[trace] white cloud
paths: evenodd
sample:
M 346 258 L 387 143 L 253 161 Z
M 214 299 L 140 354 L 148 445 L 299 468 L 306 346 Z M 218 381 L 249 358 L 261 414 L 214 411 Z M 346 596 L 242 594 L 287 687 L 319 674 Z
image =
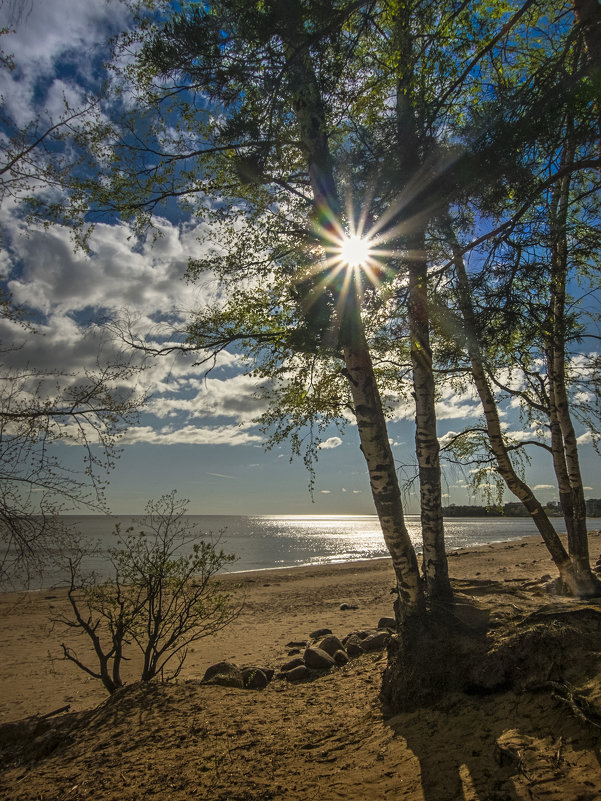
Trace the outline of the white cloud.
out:
M 436 415 L 438 420 L 458 419 L 462 420 L 475 419 L 479 417 L 481 412 L 479 406 L 469 401 L 457 398 L 453 401 L 449 400 L 436 403 Z
M 105 360 L 116 350 L 104 329 L 86 330 L 95 316 L 113 316 L 127 306 L 127 314 L 133 318 L 137 335 L 149 341 L 148 337 L 173 336 L 173 326 L 184 332 L 188 311 L 217 301 L 217 283 L 209 276 L 202 286 L 189 286 L 182 279 L 188 255 L 201 255 L 198 237 L 203 231 L 198 225 L 177 226 L 159 218 L 155 221 L 164 235 L 154 242 L 144 242 L 137 246 L 127 225 L 98 225 L 90 239 L 91 255 L 73 252 L 68 230 L 58 226 L 47 231 L 33 225 L 24 236 L 23 224 L 4 208 L 0 214 L 11 256 L 8 263 L 9 285 L 16 303 L 22 303 L 44 316 L 37 328 L 40 336 L 25 335 L 19 326 L 0 318 L 1 341 L 24 347 L 5 356 L 5 361 L 40 369 L 51 367 L 75 374 L 94 367 L 102 346 Z M 224 424 L 224 420 L 248 428 L 266 405 L 257 395 L 262 381 L 243 375 L 243 357 L 223 351 L 217 356 L 212 373 L 204 378 L 192 355 L 175 353 L 167 357 L 148 359 L 144 373 L 130 380 L 130 389 L 138 379 L 148 388 L 151 398 L 145 410 L 144 424 L 129 431 L 124 444 L 143 441 L 156 443 L 224 441 L 228 444 L 264 441 L 261 437 Z M 155 419 L 172 423 L 168 431 L 155 431 Z M 334 437 L 324 446 L 335 447 Z
M 259 381 L 249 376 L 238 375 L 224 379 L 208 378 L 192 396 L 187 397 L 175 392 L 178 389 L 167 384 L 162 391 L 169 394 L 154 398 L 149 402 L 148 411 L 158 418 L 186 415 L 190 418 L 213 417 L 225 416 L 234 418 L 240 423 L 250 424 L 265 408 L 265 401 L 255 396 L 261 385 Z
M 592 432 L 588 431 L 578 437 L 577 438 L 577 445 L 593 444 L 593 438 L 591 433 Z
M 547 484 L 538 484 L 533 487 L 534 492 L 535 491 L 544 490 L 553 490 L 557 488 L 553 485 Z
M 441 448 L 449 444 L 454 438 L 458 436 L 458 432 L 450 430 L 439 437 L 439 443 Z
M 436 415 L 438 420 L 458 419 L 463 421 L 477 418 L 481 416 L 481 406 L 474 389 L 470 387 L 463 393 L 458 392 L 454 387 L 444 386 L 441 390 L 441 394 L 436 403 Z M 393 404 L 392 419 L 396 421 L 407 420 L 413 420 L 415 415 L 414 402 L 402 399 Z
M 74 253 L 70 233 L 66 228 L 59 226 L 46 230 L 39 226 L 26 227 L 4 210 L 2 214 L 2 224 L 13 255 L 13 267 L 8 281 L 15 300 L 45 314 L 67 315 L 87 310 L 115 312 L 126 307 L 131 315 L 140 319 L 140 327 L 145 326 L 147 331 L 153 327 L 152 316 L 159 310 L 163 316 L 174 315 L 181 319 L 187 310 L 196 309 L 215 299 L 216 287 L 208 280 L 200 287 L 182 281 L 188 257 L 201 255 L 198 239 L 202 228 L 177 226 L 159 218 L 154 221 L 163 235 L 156 242 L 146 241 L 138 247 L 131 237 L 131 230 L 126 224 L 98 225 L 90 238 L 91 255 Z
M 342 439 L 337 436 L 330 437 L 319 445 L 319 449 L 333 449 L 339 447 L 342 443 Z
M 126 4 L 112 0 L 86 0 L 80 3 L 69 0 L 17 0 L 16 4 L 8 2 L 0 4 L 0 27 L 9 27 L 10 33 L 4 36 L 2 44 L 4 51 L 13 55 L 16 69 L 11 72 L 4 70 L 0 75 L 0 93 L 4 98 L 6 109 L 20 127 L 35 119 L 37 111 L 54 107 L 63 90 L 70 94 L 79 90 L 78 85 L 97 81 L 94 68 L 95 59 L 106 52 L 106 45 L 111 35 L 127 27 L 129 16 Z M 63 73 L 76 76 L 68 79 L 55 77 Z M 64 86 L 53 86 L 57 82 Z
M 545 442 L 550 440 L 550 432 L 546 431 L 547 430 L 538 431 L 534 429 L 514 430 L 509 430 L 509 425 L 503 425 L 504 431 L 507 437 L 517 442 L 534 441 Z
M 320 490 L 320 493 L 323 494 L 331 494 L 331 490 Z
M 192 445 L 242 445 L 264 441 L 259 435 L 244 431 L 236 426 L 228 426 L 202 427 L 186 426 L 179 428 L 157 430 L 149 426 L 136 426 L 128 429 L 120 443 L 129 445 L 142 442 L 157 445 L 187 444 Z

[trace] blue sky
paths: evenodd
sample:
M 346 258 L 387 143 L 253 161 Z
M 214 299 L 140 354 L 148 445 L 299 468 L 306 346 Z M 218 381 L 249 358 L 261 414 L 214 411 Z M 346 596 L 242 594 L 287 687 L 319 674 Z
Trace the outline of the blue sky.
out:
M 354 426 L 349 425 L 342 439 L 335 430 L 327 432 L 317 466 L 317 481 L 312 501 L 308 491 L 308 476 L 299 458 L 291 463 L 286 445 L 265 453 L 264 439 L 255 422 L 263 407 L 252 379 L 244 375 L 237 355 L 224 353 L 206 380 L 191 358 L 156 359 L 142 377 L 152 396 L 138 424 L 126 433 L 107 496 L 113 513 L 140 513 L 147 499 L 175 488 L 191 501 L 190 512 L 212 514 L 371 514 L 373 510 L 366 473 Z M 210 299 L 216 288 L 210 281 L 191 287 L 182 280 L 188 257 L 202 255 L 198 221 L 155 219 L 163 237 L 135 246 L 124 223 L 98 224 L 90 240 L 90 253 L 74 252 L 70 230 L 59 227 L 48 229 L 26 223 L 6 200 L 0 209 L 2 233 L 1 270 L 16 301 L 28 306 L 40 321 L 38 337 L 28 337 L 6 320 L 0 321 L 1 340 L 21 343 L 20 363 L 79 372 L 94 363 L 98 348 L 97 336 L 86 331 L 85 321 L 128 311 L 141 329 L 150 330 L 168 314 L 184 326 L 187 312 Z M 38 115 L 56 117 L 63 110 L 65 97 L 74 108 L 83 101 L 85 90 L 102 77 L 99 71 L 107 37 L 128 23 L 123 3 L 103 0 L 5 0 L 0 5 L 0 26 L 16 27 L 16 31 L 2 38 L 4 50 L 14 54 L 16 70 L 0 75 L 0 89 L 6 109 L 19 125 L 26 125 Z M 398 400 L 393 412 L 389 431 L 402 476 L 413 475 L 413 411 L 408 403 Z M 479 416 L 474 396 L 460 396 L 448 389 L 438 403 L 439 435 L 458 430 Z M 537 459 L 528 477 L 543 501 L 556 499 L 550 462 Z M 583 444 L 583 464 L 589 497 L 601 497 L 599 461 L 590 445 Z M 445 473 L 446 501 L 457 504 L 472 501 L 465 476 L 458 472 Z M 62 459 L 77 468 L 82 454 L 75 447 L 60 446 Z M 418 511 L 414 490 L 407 494 L 407 511 Z

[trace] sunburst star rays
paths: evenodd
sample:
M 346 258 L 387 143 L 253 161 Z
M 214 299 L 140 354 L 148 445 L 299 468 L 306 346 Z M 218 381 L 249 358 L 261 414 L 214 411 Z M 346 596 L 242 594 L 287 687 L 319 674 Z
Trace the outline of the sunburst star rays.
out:
M 314 309 L 319 316 L 326 306 L 330 305 L 330 333 L 326 338 L 336 340 L 343 320 L 347 319 L 347 312 L 361 309 L 366 290 L 378 290 L 382 284 L 387 284 L 398 275 L 396 260 L 410 258 L 413 254 L 405 249 L 399 250 L 398 240 L 411 224 L 410 219 L 392 226 L 391 214 L 384 214 L 378 220 L 373 220 L 367 210 L 369 202 L 362 204 L 358 214 L 347 196 L 346 224 L 344 228 L 339 216 L 328 206 L 319 207 L 313 227 L 313 232 L 320 245 L 314 250 L 315 260 L 304 273 L 299 285 L 304 284 L 303 303 L 306 313 Z

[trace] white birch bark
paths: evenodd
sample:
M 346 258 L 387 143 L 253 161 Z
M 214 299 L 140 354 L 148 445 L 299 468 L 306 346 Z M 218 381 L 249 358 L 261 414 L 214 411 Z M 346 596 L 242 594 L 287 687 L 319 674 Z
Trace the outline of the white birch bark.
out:
M 409 256 L 404 260 L 408 270 L 409 290 L 408 308 L 415 408 L 415 442 L 420 484 L 420 508 L 423 550 L 423 565 L 427 594 L 431 601 L 445 604 L 452 602 L 453 595 L 448 574 L 448 565 L 445 547 L 440 463 L 435 406 L 435 387 L 430 340 L 430 323 L 428 301 L 428 279 L 425 249 L 425 230 L 428 216 L 422 210 L 409 207 L 408 214 L 411 218 L 407 226 L 409 230 L 403 238 L 402 246 Z M 422 154 L 414 111 L 412 105 L 413 70 L 412 11 L 410 5 L 401 5 L 397 13 L 394 25 L 395 46 L 399 61 L 399 76 L 396 89 L 396 129 L 399 166 L 397 175 L 399 196 L 412 182 L 422 160 Z
M 347 300 L 348 305 L 339 334 L 345 366 L 345 373 L 351 390 L 362 451 L 367 465 L 373 498 L 387 547 L 391 555 L 396 576 L 399 602 L 395 607 L 399 624 L 424 610 L 424 594 L 415 552 L 405 525 L 401 495 L 383 411 L 359 309 L 356 305 L 355 287 L 351 287 Z M 316 213 L 325 211 L 339 221 L 341 209 L 334 178 L 323 102 L 308 49 L 302 45 L 305 34 L 295 16 L 294 3 L 286 11 L 286 19 L 282 20 L 288 60 L 287 75 L 299 131 L 301 145 L 308 169 Z
M 480 399 L 485 417 L 490 446 L 497 463 L 497 470 L 505 482 L 509 490 L 522 502 L 530 514 L 547 548 L 564 584 L 575 594 L 579 594 L 579 581 L 571 560 L 559 537 L 540 502 L 527 484 L 520 479 L 513 466 L 503 435 L 497 405 L 486 374 L 484 361 L 475 333 L 475 321 L 468 280 L 462 255 L 449 221 L 446 224 L 447 234 L 454 253 L 454 261 L 457 279 L 459 304 L 464 324 L 464 331 L 473 379 Z
M 551 268 L 549 310 L 545 327 L 547 339 L 546 347 L 549 402 L 552 420 L 555 424 L 555 448 L 563 446 L 555 461 L 559 463 L 560 499 L 568 534 L 568 550 L 581 586 L 593 593 L 595 581 L 590 569 L 584 488 L 580 467 L 577 440 L 570 412 L 568 391 L 566 386 L 565 341 L 565 309 L 568 266 L 567 219 L 569 204 L 570 176 L 566 175 L 557 185 L 552 199 L 550 211 L 551 225 Z M 562 165 L 572 163 L 574 155 L 573 145 L 568 141 L 564 147 Z

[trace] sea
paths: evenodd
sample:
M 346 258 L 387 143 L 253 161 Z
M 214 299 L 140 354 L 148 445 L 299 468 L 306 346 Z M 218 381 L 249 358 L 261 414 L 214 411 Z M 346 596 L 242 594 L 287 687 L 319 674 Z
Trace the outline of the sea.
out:
M 211 541 L 226 552 L 234 555 L 235 561 L 227 566 L 227 572 L 241 572 L 351 562 L 388 556 L 378 519 L 375 515 L 352 516 L 348 515 L 211 516 L 201 515 L 183 518 L 192 527 L 195 540 Z M 531 518 L 480 517 L 476 518 L 449 518 L 444 521 L 447 551 L 517 539 L 538 533 Z M 137 532 L 144 528 L 140 518 L 124 516 L 83 516 L 65 518 L 71 529 L 79 534 L 82 542 L 95 553 L 84 560 L 84 569 L 93 571 L 100 580 L 110 575 L 109 549 L 117 546 L 116 523 L 124 531 L 131 525 Z M 419 515 L 407 515 L 406 522 L 412 540 L 419 553 L 421 532 Z M 44 579 L 44 587 L 64 585 L 66 574 L 59 568 L 50 568 Z M 601 529 L 601 519 L 588 519 L 589 530 Z M 562 518 L 551 518 L 558 532 L 566 531 Z

